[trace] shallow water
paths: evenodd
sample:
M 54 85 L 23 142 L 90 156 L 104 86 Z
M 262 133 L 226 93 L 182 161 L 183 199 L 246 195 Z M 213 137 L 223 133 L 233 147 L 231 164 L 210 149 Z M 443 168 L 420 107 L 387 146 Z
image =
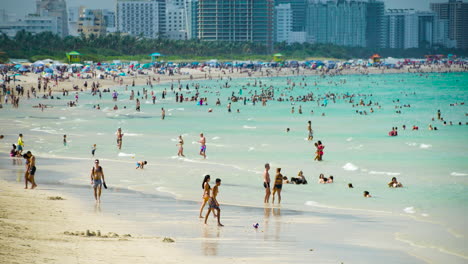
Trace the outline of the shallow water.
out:
M 227 98 L 244 86 L 243 95 L 260 91 L 260 87 L 247 86 L 254 83 L 254 79 L 238 79 L 230 82 L 232 88 L 220 88 L 226 81 L 201 81 L 200 95 L 208 98 L 209 106 L 198 106 L 193 102 L 176 103 L 168 83 L 153 87 L 158 99 L 154 106 L 149 100 L 142 100 L 142 112 L 135 112 L 133 101 L 128 100 L 130 92 L 119 88 L 118 112 L 111 110 L 114 105 L 110 93 L 103 93 L 103 100 L 81 92 L 78 108 L 68 108 L 65 100 L 73 100 L 72 94 L 59 100 L 22 100 L 19 111 L 6 107 L 0 111 L 1 133 L 6 135 L 2 149 L 8 150 L 9 144 L 15 142 L 17 133 L 25 134 L 26 149 L 41 157 L 59 157 L 79 160 L 81 165 L 87 160 L 90 168 L 79 165 L 61 169 L 67 176 L 60 180 L 65 184 L 88 184 L 88 175 L 92 165 L 91 146 L 97 144 L 96 157 L 100 159 L 107 176 L 107 182 L 115 186 L 150 194 L 163 194 L 182 200 L 199 201 L 202 194 L 201 183 L 204 173 L 222 179 L 219 200 L 223 204 L 263 207 L 262 171 L 264 162 L 270 162 L 273 176 L 275 167 L 281 167 L 284 176 L 293 177 L 302 169 L 310 184 L 302 186 L 288 185 L 283 187 L 282 208 L 305 212 L 327 209 L 340 211 L 345 207 L 347 212 L 388 212 L 394 217 L 408 220 L 409 227 L 395 235 L 397 240 L 410 246 L 438 249 L 442 259 L 446 256 L 461 262 L 468 258 L 466 249 L 468 202 L 468 164 L 467 160 L 468 126 L 457 124 L 467 122 L 468 105 L 449 105 L 468 101 L 468 74 L 464 73 L 422 75 L 410 74 L 387 75 L 320 77 L 289 77 L 297 84 L 293 90 L 287 89 L 286 77 L 257 79 L 268 86 L 274 86 L 276 95 L 282 93 L 295 96 L 312 92 L 322 97 L 325 93 L 346 94 L 367 94 L 352 98 L 357 104 L 361 98 L 366 102 L 377 102 L 383 107 L 373 106 L 374 113 L 369 112 L 370 107 L 352 107 L 348 100 L 337 99 L 335 104 L 329 98 L 327 107 L 321 107 L 315 102 L 268 102 L 267 106 L 238 103 L 232 103 L 233 113 L 226 113 Z M 308 120 L 312 121 L 314 140 L 321 140 L 326 147 L 323 162 L 313 161 L 315 149 L 312 142 L 306 141 Z M 207 139 L 207 161 L 198 156 L 200 132 L 204 132 Z M 184 135 L 186 159 L 177 158 L 177 135 Z M 334 176 L 336 183 L 327 185 L 315 184 L 320 173 Z M 115 145 L 115 130 L 121 126 L 124 134 L 123 147 L 119 152 Z M 400 189 L 389 189 L 386 184 L 394 176 L 406 186 Z M 446 122 L 453 121 L 453 126 L 445 126 L 439 121 L 432 122 L 439 108 Z M 143 171 L 134 169 L 136 160 L 146 160 L 150 163 Z M 43 112 L 30 107 L 39 103 L 54 105 Z M 398 126 L 399 136 L 390 138 L 387 134 L 393 126 Z M 364 199 L 361 195 L 364 190 L 370 191 L 374 199 Z M 184 98 L 196 94 L 192 86 L 188 95 L 183 81 Z M 168 99 L 160 100 L 162 89 L 169 90 Z M 160 120 L 160 107 L 166 108 L 166 120 Z M 401 108 L 402 114 L 395 114 L 395 106 L 412 105 Z M 222 100 L 221 108 L 213 105 L 218 97 Z M 428 124 L 438 127 L 439 131 L 428 131 Z M 67 134 L 67 147 L 62 144 L 62 135 Z M 355 114 L 356 110 L 367 111 L 368 115 Z M 419 131 L 410 131 L 413 125 L 419 126 Z M 299 105 L 303 108 L 303 115 L 297 113 Z M 354 189 L 347 189 L 347 183 L 353 183 Z M 92 108 L 100 103 L 101 111 Z M 208 113 L 208 107 L 213 107 L 213 113 Z M 294 105 L 296 114 L 290 114 Z M 307 87 L 298 85 L 306 81 Z M 143 87 L 133 87 L 135 92 Z

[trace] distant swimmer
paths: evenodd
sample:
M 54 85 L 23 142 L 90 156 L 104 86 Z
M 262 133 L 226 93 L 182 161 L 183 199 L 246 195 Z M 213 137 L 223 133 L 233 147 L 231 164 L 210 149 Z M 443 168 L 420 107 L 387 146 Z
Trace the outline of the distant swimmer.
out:
M 363 195 L 365 198 L 369 198 L 372 197 L 368 191 L 364 191 Z
M 265 171 L 263 177 L 264 175 L 264 181 L 263 185 L 265 189 L 265 192 L 264 203 L 269 203 L 269 198 L 271 193 L 270 188 L 270 177 L 269 173 L 270 167 L 269 163 L 266 163 L 264 167 L 265 167 Z
M 180 147 L 178 148 L 178 152 L 177 155 L 180 156 L 185 157 L 183 153 L 184 148 L 183 150 L 184 141 L 181 135 L 179 135 L 179 141 L 177 145 L 176 146 Z
M 214 185 L 213 189 L 211 193 L 211 196 L 208 201 L 209 208 L 207 214 L 206 214 L 204 223 L 207 224 L 207 221 L 210 214 L 213 210 L 213 212 L 216 218 L 217 217 L 218 226 L 223 226 L 220 222 L 220 211 L 219 204 L 217 200 L 217 195 L 219 191 L 219 187 L 221 184 L 221 179 L 217 178 L 215 182 L 215 187 Z M 215 210 L 216 212 L 216 213 L 214 212 Z
M 281 168 L 277 168 L 276 173 L 274 185 L 273 192 L 273 198 L 272 203 L 274 204 L 275 197 L 275 193 L 279 194 L 278 195 L 278 204 L 282 203 L 281 202 L 281 193 L 283 182 L 283 176 L 281 173 Z
M 161 108 L 161 119 L 164 120 L 165 118 L 165 109 L 163 108 Z
M 307 184 L 307 179 L 306 181 L 304 174 L 303 176 L 303 171 L 299 171 L 298 176 L 299 177 L 291 177 L 291 183 L 298 184 Z
M 396 177 L 393 177 L 389 183 L 388 184 L 389 187 L 392 188 L 400 188 L 404 186 L 399 182 L 398 182 Z
M 63 135 L 63 143 L 65 147 L 67 144 L 67 136 L 65 135 Z
M 96 164 L 92 167 L 90 178 L 91 176 L 91 183 L 93 187 L 94 191 L 94 195 L 96 202 L 96 203 L 100 203 L 100 199 L 102 190 L 102 184 L 105 183 L 104 173 L 102 168 L 99 164 L 99 160 L 97 159 L 96 158 L 95 163 Z
M 204 157 L 205 160 L 206 158 L 206 138 L 205 138 L 203 133 L 200 134 L 200 138 L 199 142 L 201 145 L 200 149 L 200 153 L 199 154 Z
M 203 200 L 200 209 L 199 217 L 202 218 L 203 218 L 202 213 L 203 210 L 210 197 L 211 193 L 211 188 L 209 184 L 210 179 L 210 175 L 205 175 L 204 179 L 202 183 L 203 194 L 202 197 Z
M 136 164 L 137 168 L 136 166 L 136 169 L 144 169 L 144 166 L 147 165 L 147 161 L 138 161 Z

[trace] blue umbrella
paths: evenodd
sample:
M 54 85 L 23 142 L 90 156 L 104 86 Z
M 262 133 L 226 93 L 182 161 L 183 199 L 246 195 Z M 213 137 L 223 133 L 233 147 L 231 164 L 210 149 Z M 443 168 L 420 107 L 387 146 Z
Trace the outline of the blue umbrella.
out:
M 49 68 L 46 68 L 44 71 L 47 73 L 53 73 L 53 69 Z

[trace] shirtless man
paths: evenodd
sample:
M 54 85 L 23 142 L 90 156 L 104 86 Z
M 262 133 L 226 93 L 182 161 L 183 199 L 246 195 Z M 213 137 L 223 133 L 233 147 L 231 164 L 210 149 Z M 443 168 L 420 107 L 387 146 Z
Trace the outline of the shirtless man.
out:
M 218 193 L 218 188 L 221 184 L 221 179 L 217 178 L 215 182 L 216 182 L 215 187 L 214 185 L 213 189 L 211 193 L 211 196 L 208 201 L 209 207 L 208 211 L 205 217 L 205 224 L 207 224 L 207 221 L 210 214 L 213 210 L 213 212 L 216 218 L 217 216 L 218 226 L 223 226 L 220 222 L 220 212 L 219 203 L 218 203 L 216 198 Z M 215 211 L 216 209 L 216 213 Z
M 95 161 L 95 165 L 92 169 L 90 177 L 91 177 L 91 183 L 93 187 L 94 191 L 94 195 L 96 202 L 96 203 L 100 203 L 100 199 L 101 195 L 103 181 L 105 184 L 105 180 L 103 170 L 101 166 L 99 166 L 99 161 L 97 158 Z
M 275 193 L 278 193 L 278 204 L 280 204 L 281 200 L 281 193 L 283 182 L 283 176 L 281 173 L 281 168 L 277 168 L 276 172 L 274 188 L 273 189 L 273 198 L 272 203 L 274 204 L 275 197 Z
M 161 117 L 163 121 L 165 118 L 165 109 L 163 108 L 161 108 Z
M 203 156 L 205 160 L 206 158 L 206 137 L 205 139 L 203 132 L 202 134 L 201 132 L 200 137 L 199 143 L 201 144 L 200 151 L 199 155 Z
M 265 190 L 265 194 L 264 203 L 269 203 L 269 198 L 271 193 L 270 190 L 270 176 L 269 174 L 270 166 L 267 162 L 265 165 L 264 179 L 264 183 L 263 183 Z
M 117 145 L 120 151 L 122 144 L 122 139 L 124 134 L 122 132 L 121 128 L 118 128 L 117 133 L 116 131 L 117 139 Z
M 23 157 L 25 158 L 27 163 L 26 167 L 25 178 L 25 189 L 28 189 L 28 182 L 31 182 L 32 186 L 31 185 L 31 189 L 33 189 L 37 187 L 37 185 L 35 182 L 35 178 L 34 180 L 36 170 L 35 161 L 35 157 L 29 150 Z

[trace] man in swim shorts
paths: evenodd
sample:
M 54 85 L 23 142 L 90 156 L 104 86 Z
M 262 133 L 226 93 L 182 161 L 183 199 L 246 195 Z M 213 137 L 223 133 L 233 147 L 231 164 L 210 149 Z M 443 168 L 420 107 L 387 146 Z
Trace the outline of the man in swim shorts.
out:
M 216 184 L 213 188 L 212 193 L 211 191 L 211 196 L 208 201 L 209 207 L 208 211 L 205 217 L 205 224 L 207 224 L 207 221 L 210 214 L 212 212 L 212 210 L 216 218 L 217 216 L 218 226 L 223 226 L 220 222 L 220 211 L 219 204 L 216 198 L 218 193 L 218 189 L 221 184 L 221 179 L 217 178 L 215 182 L 216 182 Z M 214 212 L 215 210 L 217 213 Z
M 269 163 L 266 163 L 265 166 L 264 179 L 264 183 L 263 183 L 265 190 L 264 204 L 265 203 L 269 203 L 269 198 L 271 193 L 270 190 L 270 177 L 269 173 L 270 167 Z
M 200 138 L 199 142 L 201 145 L 200 149 L 200 153 L 199 154 L 204 157 L 205 160 L 206 158 L 206 138 L 205 138 L 203 133 L 200 134 Z
M 31 185 L 31 189 L 33 189 L 37 187 L 37 185 L 35 182 L 35 178 L 34 180 L 36 170 L 35 161 L 35 156 L 29 151 L 23 156 L 26 160 L 27 164 L 25 175 L 25 189 L 29 188 L 28 187 L 28 182 L 31 182 L 32 186 Z
M 280 204 L 281 200 L 281 193 L 283 182 L 283 176 L 281 173 L 281 168 L 277 168 L 276 173 L 275 180 L 275 184 L 273 190 L 273 198 L 272 203 L 274 203 L 275 197 L 275 193 L 278 193 L 278 204 Z
M 95 166 L 93 166 L 90 177 L 91 177 L 91 183 L 93 187 L 95 200 L 96 200 L 96 203 L 100 203 L 100 199 L 102 190 L 102 186 L 103 182 L 105 183 L 104 173 L 102 168 L 99 164 L 99 160 L 97 158 L 95 161 Z

